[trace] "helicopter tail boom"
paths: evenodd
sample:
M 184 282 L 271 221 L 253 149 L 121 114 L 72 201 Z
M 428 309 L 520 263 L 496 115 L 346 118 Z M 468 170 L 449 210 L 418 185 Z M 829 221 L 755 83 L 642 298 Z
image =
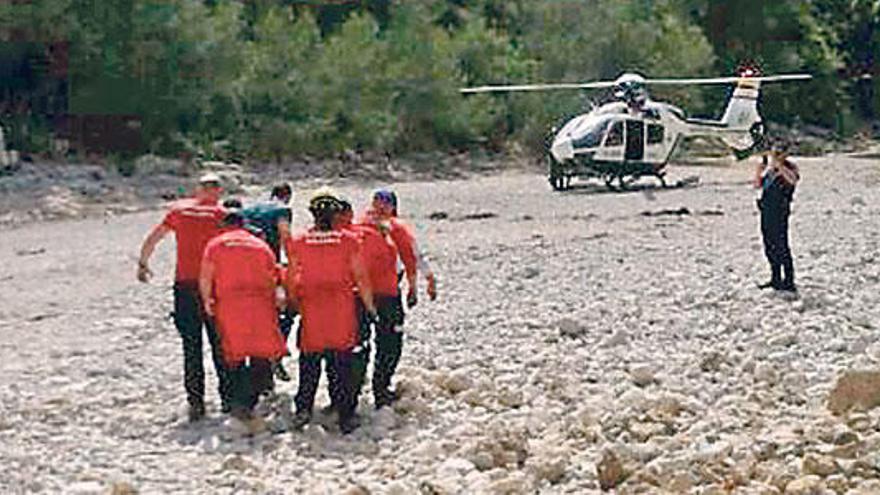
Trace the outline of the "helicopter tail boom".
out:
M 763 134 L 762 119 L 758 110 L 758 101 L 760 94 L 760 81 L 753 79 L 739 79 L 720 121 L 697 119 L 686 119 L 689 126 L 688 134 L 710 136 L 720 138 L 726 145 L 735 150 L 740 151 L 748 150 L 757 145 Z

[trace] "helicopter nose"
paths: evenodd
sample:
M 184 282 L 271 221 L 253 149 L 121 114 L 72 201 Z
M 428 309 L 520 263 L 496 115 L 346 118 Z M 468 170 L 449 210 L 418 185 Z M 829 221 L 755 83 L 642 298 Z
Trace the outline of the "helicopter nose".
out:
M 554 141 L 551 147 L 550 152 L 554 159 L 558 162 L 562 162 L 566 160 L 574 158 L 574 148 L 571 139 L 567 137 L 558 136 Z

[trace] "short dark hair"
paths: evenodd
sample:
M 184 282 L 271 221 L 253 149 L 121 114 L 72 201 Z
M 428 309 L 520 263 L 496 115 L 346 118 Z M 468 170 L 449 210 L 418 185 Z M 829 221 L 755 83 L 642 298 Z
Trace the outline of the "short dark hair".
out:
M 224 200 L 222 204 L 223 207 L 229 209 L 242 209 L 243 205 L 241 200 L 237 198 L 229 198 Z
M 292 188 L 289 183 L 283 182 L 284 183 L 279 183 L 273 186 L 271 192 L 271 198 L 273 199 L 290 198 L 292 195 Z
M 785 154 L 791 153 L 797 144 L 795 140 L 787 136 L 781 135 L 770 136 L 768 140 L 767 147 L 769 151 Z
M 245 220 L 244 216 L 239 208 L 230 208 L 227 212 L 221 223 L 222 226 L 226 226 L 241 227 L 245 225 Z

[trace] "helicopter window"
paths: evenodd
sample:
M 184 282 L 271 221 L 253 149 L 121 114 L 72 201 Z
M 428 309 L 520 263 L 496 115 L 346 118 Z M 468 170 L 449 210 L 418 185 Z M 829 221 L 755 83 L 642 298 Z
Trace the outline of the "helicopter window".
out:
M 664 138 L 664 127 L 661 125 L 653 124 L 649 124 L 647 128 L 647 144 L 655 144 L 662 143 Z
M 577 149 L 590 148 L 598 147 L 608 127 L 610 120 L 604 120 L 597 123 L 593 128 L 588 130 L 584 135 L 576 139 L 572 140 L 573 147 Z
M 607 135 L 605 143 L 605 147 L 614 146 L 619 146 L 623 145 L 624 140 L 623 127 L 623 121 L 616 121 L 610 128 Z

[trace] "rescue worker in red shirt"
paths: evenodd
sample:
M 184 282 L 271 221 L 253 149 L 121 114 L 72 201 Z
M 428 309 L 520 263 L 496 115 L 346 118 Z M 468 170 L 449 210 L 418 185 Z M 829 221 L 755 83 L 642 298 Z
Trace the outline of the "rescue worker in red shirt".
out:
M 189 405 L 189 421 L 196 421 L 205 416 L 204 387 L 205 376 L 203 361 L 202 327 L 204 326 L 212 351 L 214 366 L 218 377 L 221 408 L 224 412 L 229 412 L 229 382 L 225 369 L 216 330 L 211 322 L 205 316 L 198 289 L 198 282 L 204 249 L 210 239 L 219 233 L 219 224 L 226 212 L 217 204 L 222 191 L 219 177 L 215 174 L 205 174 L 200 179 L 194 197 L 174 203 L 160 224 L 154 227 L 143 242 L 138 263 L 137 278 L 142 282 L 148 282 L 153 274 L 149 267 L 149 260 L 157 244 L 170 233 L 174 233 L 176 240 L 176 272 L 174 286 L 174 323 L 182 339 L 184 356 L 184 384 Z
M 404 323 L 404 311 L 400 293 L 397 266 L 398 257 L 402 260 L 408 285 L 407 304 L 410 308 L 417 304 L 417 262 L 414 239 L 409 231 L 393 219 L 393 213 L 396 206 L 393 194 L 385 190 L 374 192 L 371 208 L 358 226 L 362 233 L 364 258 L 377 307 L 378 319 L 375 325 L 375 338 L 376 353 L 372 381 L 375 405 L 377 409 L 391 404 L 400 397 L 391 388 L 391 381 L 399 362 L 402 353 L 403 335 L 399 327 Z
M 296 412 L 292 427 L 298 430 L 310 421 L 316 392 L 320 377 L 321 361 L 335 376 L 338 385 L 331 388 L 332 400 L 337 409 L 340 430 L 345 435 L 358 427 L 358 419 L 355 413 L 358 383 L 354 368 L 358 359 L 359 343 L 355 300 L 352 294 L 355 284 L 368 314 L 374 319 L 376 312 L 370 286 L 360 258 L 360 246 L 354 234 L 333 227 L 341 207 L 340 200 L 331 190 L 322 189 L 311 198 L 309 209 L 314 218 L 314 227 L 289 239 L 286 251 L 289 263 L 286 282 L 289 298 L 298 309 L 301 319 L 299 342 L 299 388 L 295 398 Z
M 417 261 L 417 271 L 424 276 L 427 286 L 426 291 L 431 301 L 435 301 L 437 297 L 437 293 L 436 276 L 424 253 L 420 248 L 410 227 L 400 220 L 398 213 L 398 201 L 396 193 L 390 189 L 387 194 L 392 205 L 391 221 L 396 224 L 399 228 L 405 229 L 413 239 L 413 248 Z M 399 275 L 401 271 L 398 267 Z
M 369 323 L 363 324 L 369 321 L 363 304 L 358 294 L 356 284 L 352 293 L 355 300 L 359 339 L 357 349 L 356 358 L 352 366 L 352 374 L 354 378 L 355 402 L 357 403 L 362 386 L 368 364 L 370 348 L 369 343 Z M 354 213 L 350 202 L 339 197 L 340 210 L 334 217 L 333 228 L 354 234 L 360 244 L 362 240 L 361 234 L 353 223 Z M 332 391 L 339 385 L 333 367 L 328 367 L 327 372 L 329 394 L 332 402 L 321 411 L 327 416 L 336 412 L 336 405 L 332 400 L 336 394 Z
M 206 313 L 214 318 L 231 384 L 231 414 L 251 427 L 254 420 L 252 413 L 261 393 L 273 390 L 272 363 L 286 353 L 284 338 L 279 331 L 276 304 L 276 291 L 280 278 L 275 255 L 264 241 L 244 228 L 246 219 L 239 209 L 228 212 L 224 220 L 225 231 L 210 241 L 205 249 L 200 278 L 200 292 Z

